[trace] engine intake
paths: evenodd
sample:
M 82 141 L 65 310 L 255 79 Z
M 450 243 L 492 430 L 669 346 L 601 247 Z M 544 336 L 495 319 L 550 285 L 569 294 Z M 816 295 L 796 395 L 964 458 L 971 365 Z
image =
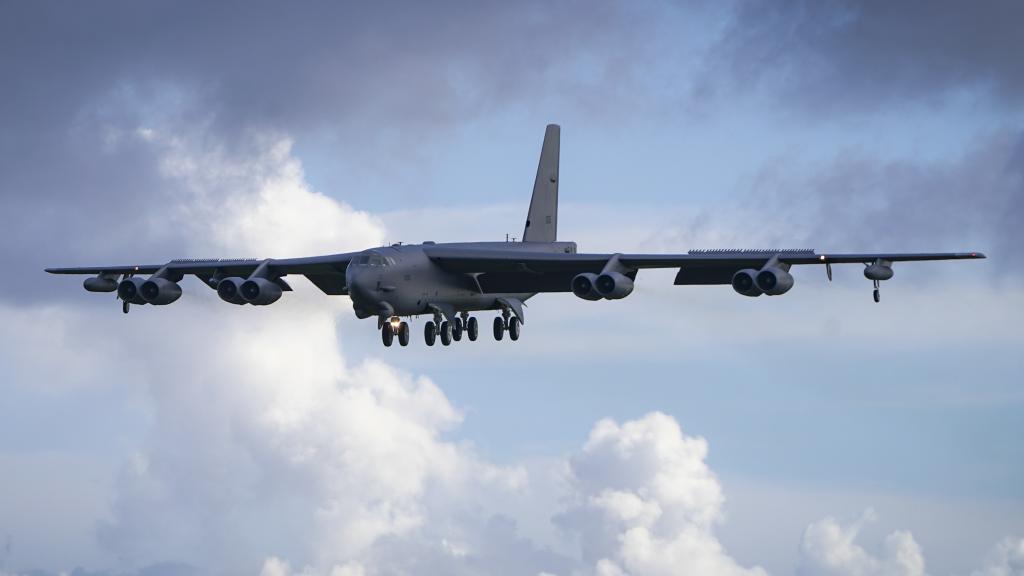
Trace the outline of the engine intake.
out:
M 733 276 L 731 284 L 734 290 L 739 294 L 750 297 L 759 297 L 763 292 L 758 286 L 755 279 L 759 271 L 751 269 L 744 269 L 736 272 Z
M 117 290 L 118 298 L 125 302 L 138 305 L 146 304 L 148 302 L 142 297 L 141 288 L 146 281 L 145 279 L 138 277 L 132 277 L 122 280 L 118 285 Z
M 249 303 L 255 305 L 268 305 L 277 301 L 282 296 L 282 288 L 274 282 L 263 278 L 256 278 L 247 280 L 241 284 L 240 291 L 242 298 Z
M 220 281 L 217 286 L 217 292 L 219 297 L 226 302 L 238 305 L 244 305 L 248 302 L 241 296 L 241 287 L 245 280 L 239 277 L 229 277 Z
M 571 283 L 572 292 L 578 297 L 587 300 L 596 301 L 604 297 L 597 291 L 595 285 L 599 276 L 593 273 L 581 273 L 574 277 Z
M 791 289 L 794 284 L 794 280 L 791 274 L 786 271 L 779 268 L 771 267 L 766 267 L 756 274 L 756 283 L 759 290 L 768 295 L 780 295 L 785 293 Z
M 620 299 L 629 295 L 633 290 L 634 284 L 632 279 L 620 273 L 612 271 L 603 273 L 597 277 L 593 285 L 596 292 L 601 296 L 608 299 Z
M 149 303 L 155 305 L 167 305 L 179 299 L 182 293 L 180 286 L 176 283 L 165 278 L 151 278 L 141 284 L 139 292 L 144 300 Z

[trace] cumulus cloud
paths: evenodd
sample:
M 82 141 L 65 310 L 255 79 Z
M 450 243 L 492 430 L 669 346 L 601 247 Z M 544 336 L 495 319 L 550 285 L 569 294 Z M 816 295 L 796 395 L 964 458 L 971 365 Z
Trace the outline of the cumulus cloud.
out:
M 274 550 L 320 567 L 340 566 L 386 536 L 403 537 L 425 522 L 424 494 L 430 490 L 458 492 L 465 482 L 496 489 L 515 487 L 521 474 L 479 462 L 468 450 L 439 438 L 460 421 L 459 413 L 431 381 L 410 376 L 372 359 L 350 367 L 342 356 L 337 334 L 338 309 L 297 296 L 284 307 L 261 310 L 223 308 L 216 322 L 206 322 L 202 301 L 176 314 L 172 322 L 191 336 L 161 338 L 150 348 L 137 335 L 163 333 L 168 310 L 138 310 L 132 330 L 111 337 L 144 367 L 133 381 L 149 390 L 155 416 L 149 440 L 122 471 L 111 519 L 100 531 L 101 541 L 124 559 L 159 560 L 164 554 L 220 570 L 254 568 Z M 269 252 L 286 247 L 301 253 L 350 249 L 378 243 L 382 231 L 373 218 L 309 190 L 285 140 L 256 138 L 254 155 L 240 159 L 172 138 L 161 152 L 164 177 L 180 181 L 183 197 L 176 207 L 181 226 L 171 228 L 197 246 L 217 253 L 255 246 Z
M 871 554 L 856 541 L 865 523 L 874 519 L 874 513 L 869 509 L 858 521 L 845 525 L 831 517 L 812 523 L 805 531 L 800 546 L 800 563 L 797 573 L 803 576 L 923 576 L 925 572 L 925 561 L 920 547 L 908 531 L 895 531 L 886 536 L 879 554 Z
M 593 429 L 581 452 L 570 460 L 574 481 L 573 505 L 558 519 L 561 526 L 580 535 L 583 560 L 598 574 L 660 575 L 665 574 L 764 575 L 762 568 L 743 568 L 727 554 L 712 530 L 721 519 L 724 498 L 720 484 L 706 464 L 707 442 L 702 438 L 685 436 L 675 420 L 665 414 L 653 413 L 638 420 L 619 424 L 610 420 L 601 421 Z

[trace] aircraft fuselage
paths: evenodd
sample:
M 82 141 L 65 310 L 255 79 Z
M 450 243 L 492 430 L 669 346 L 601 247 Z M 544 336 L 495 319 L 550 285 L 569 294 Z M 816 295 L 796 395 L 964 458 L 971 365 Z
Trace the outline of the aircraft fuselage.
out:
M 502 299 L 525 301 L 535 293 L 483 293 L 476 279 L 471 274 L 447 272 L 434 263 L 423 250 L 427 246 L 450 246 L 499 252 L 508 250 L 559 253 L 576 253 L 576 244 L 572 242 L 531 243 L 515 242 L 477 242 L 471 243 L 396 245 L 366 250 L 353 259 L 346 269 L 345 280 L 357 317 L 364 318 L 375 316 L 407 316 L 433 313 L 438 306 L 447 306 L 460 311 L 491 310 L 500 309 Z

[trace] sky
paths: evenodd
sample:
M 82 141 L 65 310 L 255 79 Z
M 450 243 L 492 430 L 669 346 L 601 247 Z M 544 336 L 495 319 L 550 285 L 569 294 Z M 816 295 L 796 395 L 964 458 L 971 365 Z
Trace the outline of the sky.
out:
M 0 575 L 148 576 L 224 574 L 368 576 L 396 574 L 990 576 L 1024 575 L 1024 330 L 1024 42 L 1019 33 L 1024 4 L 1013 1 L 567 2 L 175 2 L 0 2 L 0 341 Z M 983 251 L 986 261 L 899 264 L 876 305 L 858 266 L 838 267 L 830 284 L 821 270 L 795 270 L 796 286 L 782 298 L 742 298 L 726 286 L 676 287 L 670 271 L 643 271 L 630 298 L 595 303 L 556 293 L 530 299 L 522 340 L 384 349 L 373 323 L 357 321 L 346 297 L 327 297 L 303 279 L 273 307 L 228 307 L 198 281 L 185 279 L 183 299 L 169 307 L 138 307 L 125 317 L 111 295 L 85 293 L 78 278 L 45 275 L 43 267 L 161 262 L 180 257 L 287 257 L 352 251 L 393 242 L 500 240 L 522 232 L 544 126 L 562 125 L 559 237 L 592 252 L 681 252 L 692 248 L 787 247 L 837 251 Z

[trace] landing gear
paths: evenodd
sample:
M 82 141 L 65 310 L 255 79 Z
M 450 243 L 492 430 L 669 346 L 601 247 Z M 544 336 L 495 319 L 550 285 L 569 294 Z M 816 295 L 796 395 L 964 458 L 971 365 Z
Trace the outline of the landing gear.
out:
M 435 323 L 432 321 L 426 321 L 424 328 L 424 336 L 425 342 L 427 346 L 433 346 L 435 342 L 437 334 L 437 329 Z
M 400 345 L 404 347 L 408 345 L 410 340 L 410 331 L 408 323 L 402 321 L 399 326 L 397 334 Z
M 452 337 L 454 341 L 461 341 L 462 335 L 464 329 L 463 318 L 455 318 L 453 322 L 452 329 Z
M 130 303 L 127 301 L 123 301 L 122 306 L 122 310 L 124 314 L 128 314 L 129 312 L 130 307 Z
M 873 280 L 874 287 L 873 294 L 873 298 L 876 303 L 880 302 L 880 285 L 879 280 Z
M 521 323 L 517 317 L 511 317 L 508 322 L 508 328 L 509 336 L 512 341 L 516 341 L 519 339 L 521 328 Z
M 512 341 L 516 341 L 520 338 L 522 323 L 518 316 L 513 316 L 511 310 L 507 307 L 502 308 L 502 316 L 495 318 L 493 326 L 494 336 L 496 341 L 501 341 L 506 331 L 509 333 L 509 337 Z
M 443 315 L 439 312 L 434 315 L 433 320 L 426 321 L 423 328 L 424 341 L 427 346 L 434 346 L 440 339 L 440 344 L 444 346 L 450 346 L 453 342 L 461 340 L 464 333 L 470 341 L 475 341 L 479 334 L 479 324 L 476 318 L 469 316 L 468 312 L 462 312 L 460 316 L 446 321 Z M 408 346 L 410 339 L 410 325 L 406 322 L 399 322 L 399 318 L 395 316 L 381 326 L 381 337 L 385 346 L 392 346 L 396 337 L 401 346 Z M 502 331 L 507 330 L 507 326 L 503 324 Z

